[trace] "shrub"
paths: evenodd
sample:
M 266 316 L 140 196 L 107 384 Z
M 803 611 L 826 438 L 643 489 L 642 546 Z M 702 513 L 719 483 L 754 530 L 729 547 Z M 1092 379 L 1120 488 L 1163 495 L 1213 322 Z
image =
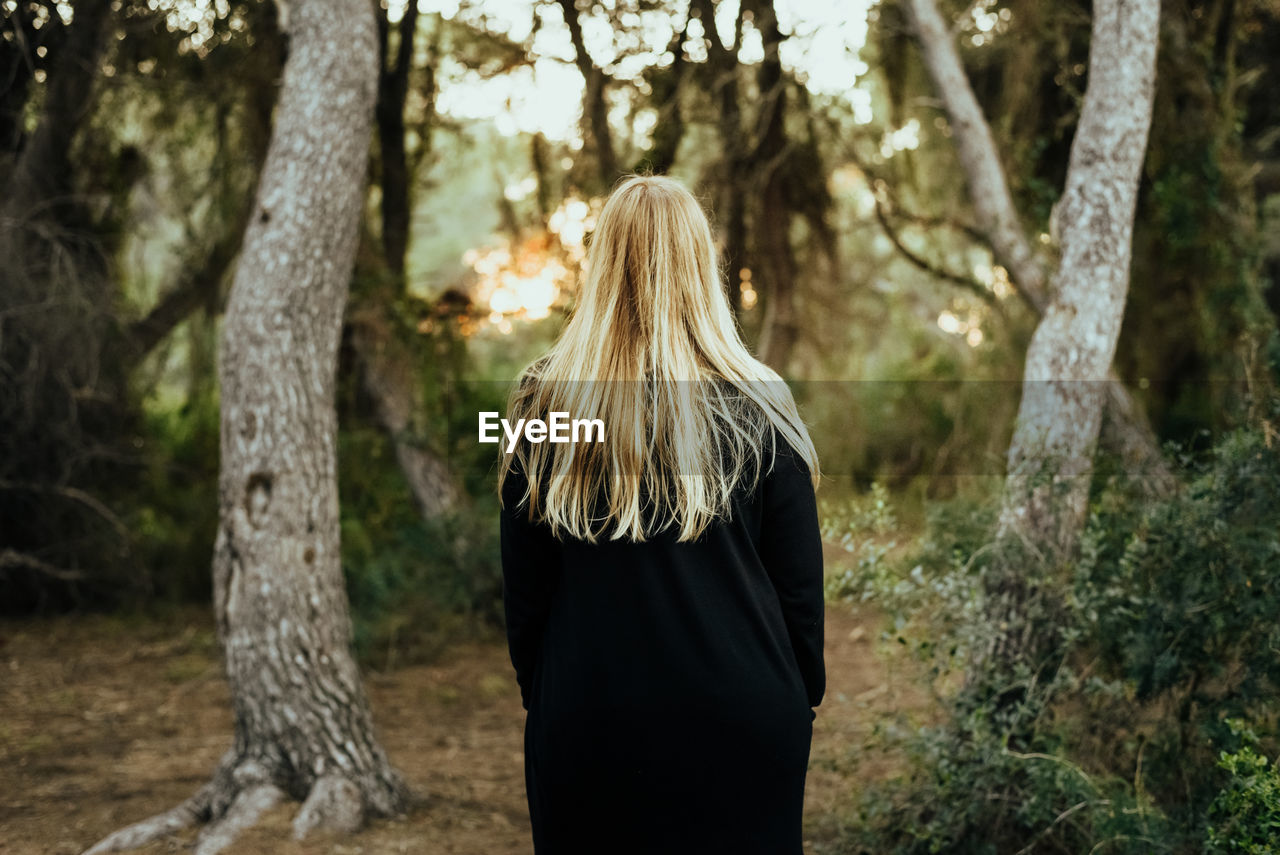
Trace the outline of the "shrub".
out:
M 1273 751 L 1277 692 L 1280 688 L 1280 495 L 1280 455 L 1264 430 L 1241 430 L 1224 438 L 1203 460 L 1185 462 L 1183 491 L 1163 502 L 1146 503 L 1116 477 L 1097 487 L 1078 560 L 1065 572 L 988 542 L 995 512 L 990 504 L 949 503 L 934 510 L 928 533 L 907 562 L 843 574 L 840 593 L 875 599 L 890 614 L 890 635 L 926 664 L 945 713 L 938 724 L 885 730 L 884 748 L 901 753 L 905 773 L 863 792 L 843 851 L 876 853 L 1201 852 L 1207 838 L 1218 852 L 1263 852 L 1275 818 L 1275 768 L 1245 744 L 1235 721 L 1252 721 L 1266 734 L 1258 744 Z M 1019 626 L 993 626 L 1003 595 L 1018 601 Z M 1021 639 L 1012 658 L 1000 644 L 1011 632 Z
M 1280 768 L 1247 745 L 1235 753 L 1221 752 L 1218 766 L 1230 776 L 1209 807 L 1206 846 L 1207 855 L 1274 855 L 1280 851 Z
M 389 439 L 375 427 L 351 427 L 340 434 L 339 464 L 341 488 L 342 561 L 351 607 L 357 653 L 365 662 L 382 667 L 430 658 L 445 644 L 461 636 L 483 635 L 501 624 L 501 572 L 498 558 L 496 497 L 482 496 L 464 505 L 450 517 L 429 521 L 423 519 L 398 468 Z

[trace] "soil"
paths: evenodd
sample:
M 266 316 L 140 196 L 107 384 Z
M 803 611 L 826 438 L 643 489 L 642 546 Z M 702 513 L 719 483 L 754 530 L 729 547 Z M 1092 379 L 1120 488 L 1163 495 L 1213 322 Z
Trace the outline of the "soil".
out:
M 203 784 L 230 742 L 231 711 L 211 619 L 203 609 L 158 618 L 70 617 L 12 622 L 0 627 L 0 855 L 76 855 L 113 830 L 176 805 Z M 505 648 L 497 642 L 455 645 L 431 664 L 365 674 L 378 732 L 391 757 L 419 797 L 407 816 L 374 821 L 359 834 L 291 840 L 289 823 L 298 805 L 286 803 L 272 810 L 229 851 L 254 855 L 429 853 L 436 855 L 525 855 L 531 851 L 522 767 L 523 712 Z M 876 651 L 877 619 L 860 619 L 844 607 L 829 607 L 827 617 L 828 694 L 817 715 L 806 795 L 806 853 L 824 853 L 837 838 L 858 786 L 892 772 L 893 758 L 860 756 L 876 722 L 895 711 L 922 709 L 925 697 L 910 681 L 894 676 L 892 662 Z M 175 852 L 194 839 L 194 829 L 138 850 L 147 853 Z

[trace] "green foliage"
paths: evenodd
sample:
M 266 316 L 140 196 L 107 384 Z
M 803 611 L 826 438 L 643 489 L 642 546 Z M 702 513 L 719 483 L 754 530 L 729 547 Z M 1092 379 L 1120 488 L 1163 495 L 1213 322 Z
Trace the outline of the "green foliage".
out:
M 218 520 L 219 414 L 217 396 L 206 391 L 176 409 L 155 409 L 146 411 L 145 431 L 138 441 L 142 464 L 136 482 L 125 484 L 121 494 L 113 497 L 113 503 L 130 509 L 125 523 L 130 534 L 130 600 L 150 599 L 178 603 L 207 599 L 210 589 L 212 548 Z
M 1267 852 L 1277 814 L 1276 772 L 1248 741 L 1275 747 L 1280 638 L 1274 617 L 1280 610 L 1280 459 L 1265 427 L 1227 435 L 1204 459 L 1186 461 L 1183 490 L 1161 503 L 1145 503 L 1117 477 L 1096 492 L 1079 558 L 1068 569 L 1044 567 L 1012 545 L 989 542 L 994 509 L 961 501 L 938 505 L 919 549 L 897 568 L 852 569 L 842 577 L 844 589 L 881 604 L 891 619 L 886 638 L 909 650 L 925 667 L 944 712 L 940 720 L 913 726 L 903 720 L 881 730 L 885 745 L 906 762 L 906 773 L 862 792 L 844 851 L 886 853 L 1201 852 L 1207 838 L 1213 852 Z M 1240 721 L 1254 722 L 1264 737 L 1242 728 Z
M 1228 780 L 1210 806 L 1205 850 L 1208 855 L 1274 855 L 1280 851 L 1280 768 L 1247 744 L 1235 753 L 1221 752 L 1218 766 L 1229 774 Z
M 919 476 L 927 479 L 936 491 L 944 488 L 954 476 L 965 477 L 999 471 L 1017 404 L 1018 384 L 979 379 L 1007 356 L 974 354 L 961 338 L 933 334 L 909 336 L 880 362 L 858 369 L 876 380 L 798 383 L 796 391 L 827 473 L 863 488 L 878 480 L 896 491 Z
M 395 462 L 394 450 L 385 434 L 376 428 L 360 426 L 344 430 L 339 441 L 342 560 L 350 600 L 357 654 L 366 662 L 382 667 L 429 659 L 451 640 L 488 633 L 501 621 L 501 575 L 496 538 L 497 498 L 482 497 L 445 518 L 424 521 Z
M 1189 802 L 1199 806 L 1211 796 L 1212 775 L 1197 775 L 1188 765 L 1211 768 L 1219 746 L 1233 742 L 1224 720 L 1234 717 L 1269 718 L 1280 682 L 1280 630 L 1275 621 L 1280 601 L 1280 457 L 1261 431 L 1242 431 L 1227 436 L 1202 463 L 1196 464 L 1184 490 L 1173 499 L 1146 510 L 1102 498 L 1088 529 L 1074 587 L 1082 634 L 1106 671 L 1129 689 L 1137 703 L 1170 709 L 1160 728 L 1152 730 L 1146 761 L 1154 789 L 1165 788 L 1169 797 L 1189 794 Z

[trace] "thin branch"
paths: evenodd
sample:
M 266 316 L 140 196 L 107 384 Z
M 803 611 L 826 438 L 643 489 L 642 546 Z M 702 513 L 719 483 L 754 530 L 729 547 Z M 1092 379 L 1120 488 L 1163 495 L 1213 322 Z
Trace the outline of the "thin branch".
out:
M 875 194 L 875 215 L 885 235 L 904 258 L 919 269 L 937 278 L 957 285 L 976 295 L 990 306 L 1000 309 L 999 303 L 994 294 L 986 287 L 972 278 L 957 274 L 932 264 L 909 248 L 903 243 L 900 236 L 890 222 L 882 200 Z
M 29 554 L 10 549 L 0 550 L 0 568 L 11 567 L 22 567 L 36 571 L 48 577 L 62 581 L 78 581 L 84 579 L 85 575 L 78 571 L 63 568 L 49 563 Z
M 85 491 L 78 488 L 44 484 L 15 482 L 0 479 L 0 490 L 34 492 L 64 497 L 87 507 L 95 512 L 101 517 L 123 538 L 128 536 L 128 529 L 120 518 L 98 499 Z

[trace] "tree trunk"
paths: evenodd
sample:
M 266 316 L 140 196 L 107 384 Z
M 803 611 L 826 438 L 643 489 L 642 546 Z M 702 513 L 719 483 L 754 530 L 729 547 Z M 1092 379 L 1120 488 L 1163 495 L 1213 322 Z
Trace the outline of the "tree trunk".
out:
M 372 301 L 349 319 L 352 347 L 355 353 L 362 388 L 373 402 L 376 419 L 393 443 L 398 465 L 414 497 L 420 513 L 426 520 L 436 519 L 455 510 L 463 500 L 463 493 L 445 461 L 421 443 L 414 425 L 415 415 L 421 408 L 419 388 L 411 355 L 397 337 L 392 327 L 396 322 L 384 303 Z
M 974 214 L 991 247 L 995 260 L 1008 270 L 1016 290 L 1037 316 L 1043 317 L 1051 299 L 1048 269 L 1026 238 L 1014 206 L 992 132 L 980 108 L 952 40 L 951 34 L 933 0 L 907 0 L 905 8 L 919 44 L 923 61 L 949 117 L 959 162 L 965 175 Z M 1167 496 L 1175 490 L 1177 481 L 1160 451 L 1158 442 L 1139 404 L 1111 369 L 1106 373 L 1107 401 L 1101 436 L 1102 445 L 1120 459 L 1126 471 L 1153 497 Z M 1150 101 L 1146 107 L 1149 125 Z M 1108 350 L 1114 353 L 1114 341 Z
M 419 16 L 417 3 L 410 3 L 397 28 L 398 40 L 393 61 L 389 56 L 390 26 L 385 8 L 377 11 L 379 54 L 378 98 L 375 113 L 378 132 L 381 199 L 382 262 L 372 279 L 376 281 L 389 277 L 393 287 L 357 292 L 347 319 L 356 356 L 360 385 L 374 402 L 376 418 L 393 443 L 400 468 L 424 518 L 435 519 L 454 508 L 463 494 L 444 461 L 414 440 L 413 421 L 421 402 L 412 360 L 397 340 L 392 304 L 404 294 L 407 284 L 405 268 L 412 220 L 412 181 L 416 171 L 408 156 L 405 143 L 406 125 L 404 116 Z M 428 145 L 432 112 L 430 105 L 422 127 L 424 150 Z
M 650 81 L 651 89 L 650 102 L 658 115 L 657 123 L 652 133 L 652 141 L 648 151 L 644 154 L 632 171 L 643 174 L 667 174 L 674 164 L 676 156 L 686 130 L 686 126 L 681 106 L 682 86 L 688 66 L 683 47 L 688 35 L 688 26 L 693 17 L 692 11 L 687 15 L 684 27 L 675 33 L 666 50 L 674 56 L 670 68 L 664 71 L 655 71 Z
M 62 219 L 54 212 L 70 202 L 71 182 L 74 172 L 69 159 L 72 142 L 92 106 L 99 61 L 106 39 L 106 25 L 111 16 L 110 0 L 87 0 L 76 5 L 75 14 L 49 76 L 40 122 L 24 143 L 8 178 L 0 211 L 7 220 L 25 221 L 38 215 L 48 219 Z
M 221 424 L 220 522 L 213 558 L 215 612 L 236 714 L 234 745 L 207 786 L 178 808 L 112 835 L 93 848 L 93 853 L 134 847 L 197 820 L 212 821 L 201 834 L 197 855 L 220 851 L 267 808 L 286 796 L 306 800 L 293 825 L 298 838 L 315 828 L 356 829 L 368 813 L 388 815 L 402 811 L 408 793 L 374 737 L 369 709 L 350 650 L 351 628 L 340 562 L 336 457 L 335 366 L 344 306 L 356 247 L 378 75 L 374 12 L 364 0 L 300 0 L 289 17 L 290 46 L 271 143 L 226 312 L 220 350 Z
M 221 519 L 214 555 L 215 606 L 236 708 L 236 755 L 259 762 L 277 787 L 313 803 L 324 792 L 341 792 L 358 813 L 367 807 L 382 815 L 402 809 L 405 792 L 373 735 L 368 708 L 350 652 L 350 625 L 339 555 L 334 378 L 343 311 L 356 248 L 377 75 L 373 12 L 364 0 L 304 0 L 297 8 L 272 144 L 224 322 L 221 363 L 222 421 Z M 305 824 L 311 804 L 298 817 Z
M 1093 7 L 1088 84 L 1071 150 L 1065 189 L 1057 207 L 1062 255 L 1050 298 L 1028 349 L 1021 402 L 1008 458 L 1008 475 L 999 526 L 1000 537 L 1014 536 L 1052 558 L 1071 555 L 1084 522 L 1092 463 L 1108 393 L 1110 367 L 1121 325 L 1128 287 L 1134 212 L 1152 112 L 1160 0 L 1097 0 Z
M 601 190 L 607 192 L 611 189 L 619 176 L 611 129 L 608 122 L 608 107 L 606 99 L 607 77 L 603 70 L 595 65 L 586 48 L 579 15 L 575 0 L 558 0 L 567 27 L 569 31 L 574 52 L 575 63 L 584 79 L 584 117 L 591 134 L 588 142 L 595 151 Z
M 714 21 L 715 12 L 711 0 L 693 0 L 689 14 L 697 13 L 709 41 L 708 61 L 705 65 L 709 90 L 714 93 L 717 106 L 717 127 L 723 153 L 721 192 L 718 208 L 722 235 L 722 256 L 727 275 L 731 303 L 736 316 L 741 320 L 742 306 L 740 272 L 748 263 L 746 232 L 746 194 L 751 175 L 746 163 L 747 153 L 743 141 L 743 127 L 738 80 L 738 61 L 736 52 L 739 47 L 744 10 L 741 4 L 735 22 L 735 42 L 732 49 L 722 41 Z
M 754 221 L 758 244 L 759 285 L 763 285 L 764 312 L 757 351 L 760 360 L 780 371 L 784 371 L 799 335 L 795 304 L 796 265 L 790 241 L 791 201 L 788 197 L 784 164 L 789 152 L 785 124 L 787 92 L 779 51 L 783 39 L 772 1 L 751 4 L 756 26 L 761 30 L 764 55 L 757 77 L 761 100 L 758 139 L 751 157 L 752 169 L 760 172 L 760 187 Z
M 398 27 L 398 43 L 394 63 L 388 58 L 389 28 L 385 8 L 378 11 L 380 69 L 376 113 L 380 154 L 380 173 L 383 253 L 388 267 L 398 283 L 403 284 L 411 218 L 410 173 L 406 153 L 404 112 L 419 12 L 417 2 L 410 2 Z

